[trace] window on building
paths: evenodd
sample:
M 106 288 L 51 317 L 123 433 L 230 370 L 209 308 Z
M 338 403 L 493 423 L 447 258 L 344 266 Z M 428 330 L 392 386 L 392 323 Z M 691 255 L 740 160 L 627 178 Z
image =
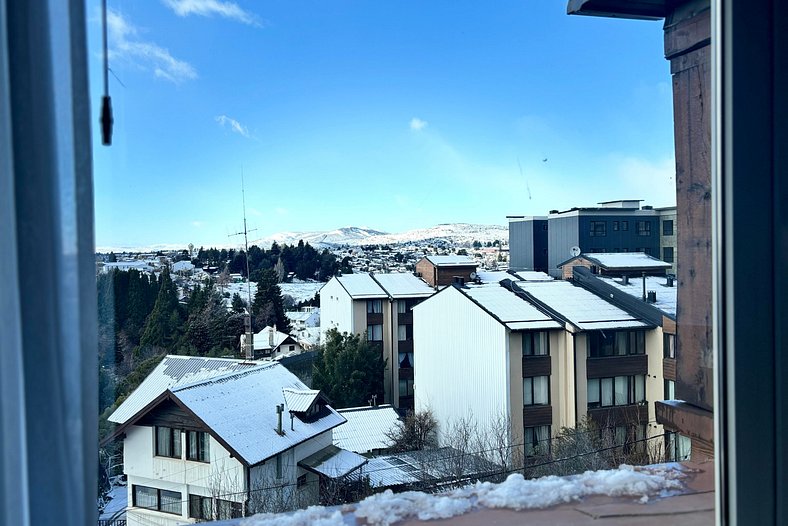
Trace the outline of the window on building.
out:
M 622 221 L 621 222 L 621 230 L 624 231 L 628 231 L 628 221 L 626 220 Z
M 378 299 L 374 299 L 372 300 L 367 300 L 367 314 L 373 314 L 371 313 L 377 314 L 382 313 L 382 300 Z
M 399 379 L 399 397 L 409 397 L 414 395 L 413 387 L 413 380 L 409 379 Z
M 181 498 L 181 493 L 150 487 L 137 485 L 133 485 L 132 490 L 132 505 L 138 507 L 166 513 L 182 515 Z
M 399 368 L 413 368 L 413 352 L 398 352 L 398 360 Z
M 155 455 L 159 456 L 175 458 L 181 458 L 181 434 L 180 430 L 167 427 L 154 426 L 155 440 Z
M 210 462 L 209 449 L 210 438 L 208 432 L 188 431 L 186 434 L 186 456 L 187 460 L 203 462 Z
M 675 432 L 666 431 L 665 436 L 666 460 L 674 462 L 680 462 L 689 460 L 691 453 L 691 440 L 690 438 Z
M 241 503 L 220 499 L 216 499 L 217 517 L 218 520 L 224 520 L 242 517 L 243 504 Z
M 549 355 L 549 333 L 541 331 L 542 332 L 522 332 L 522 356 L 538 356 Z
M 398 314 L 403 314 L 407 313 L 407 305 L 405 301 L 401 300 L 400 300 L 398 301 L 397 302 L 397 310 Z
M 619 231 L 619 221 L 613 221 L 612 223 L 612 227 L 613 231 Z
M 663 247 L 663 261 L 669 263 L 673 263 L 674 261 L 674 248 L 672 247 Z
M 541 405 L 549 405 L 549 376 L 537 376 L 535 377 L 528 377 L 523 379 L 524 406 Z
M 631 376 L 618 376 L 607 378 L 598 378 L 588 379 L 587 386 L 588 409 L 603 407 L 622 406 L 645 402 L 646 401 L 645 390 L 645 375 L 635 375 Z
M 529 457 L 542 454 L 549 452 L 550 446 L 550 426 L 533 426 L 533 427 L 524 427 L 524 436 L 525 456 Z
M 413 339 L 413 326 L 409 324 L 399 324 L 397 330 L 398 341 L 405 341 Z
M 601 237 L 606 236 L 606 221 L 590 221 L 590 230 L 589 235 L 592 237 Z
M 275 456 L 275 475 L 277 479 L 281 479 L 283 476 L 283 461 L 282 456 L 283 455 L 279 454 Z
M 673 220 L 664 220 L 662 221 L 663 231 L 663 236 L 672 236 L 674 232 L 673 229 Z
M 651 236 L 651 221 L 636 221 L 637 235 L 640 236 Z
M 213 520 L 212 507 L 212 497 L 190 494 L 189 497 L 189 517 L 200 520 Z
M 367 341 L 382 341 L 383 337 L 383 328 L 382 324 L 376 324 L 367 326 Z
M 603 357 L 618 356 L 637 355 L 645 353 L 645 331 L 593 331 L 588 333 L 587 341 L 588 345 L 589 357 L 594 358 Z
M 675 339 L 675 334 L 663 334 L 663 358 L 676 358 Z
M 664 382 L 664 400 L 675 400 L 675 381 L 665 379 Z

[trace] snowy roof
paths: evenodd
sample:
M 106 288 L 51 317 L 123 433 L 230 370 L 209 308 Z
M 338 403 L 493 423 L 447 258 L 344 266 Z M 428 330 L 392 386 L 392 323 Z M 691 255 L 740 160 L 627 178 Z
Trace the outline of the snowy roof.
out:
M 498 283 L 506 279 L 514 279 L 513 275 L 505 271 L 478 271 L 477 274 L 478 279 L 485 283 Z
M 675 279 L 673 287 L 668 287 L 666 277 L 662 276 L 646 276 L 646 291 L 656 291 L 656 302 L 650 304 L 670 315 L 675 316 L 677 300 L 678 283 Z M 623 285 L 620 280 L 602 276 L 595 276 L 599 279 L 638 299 L 642 299 L 643 289 L 643 277 L 631 277 L 628 285 Z
M 267 326 L 253 336 L 253 344 L 254 350 L 261 350 L 274 349 L 280 346 L 289 336 L 288 334 L 278 331 L 274 331 L 273 327 Z M 246 335 L 242 334 L 240 338 L 241 346 L 242 348 L 245 343 Z M 271 336 L 273 336 L 273 345 L 271 345 Z
M 438 480 L 456 477 L 458 467 L 464 476 L 484 475 L 501 468 L 478 455 L 470 453 L 463 453 L 456 449 L 447 446 L 441 448 L 407 452 L 372 458 L 362 470 L 362 476 L 368 476 L 371 487 L 375 488 L 410 484 L 421 481 L 432 480 Z M 457 466 L 456 458 L 463 456 L 462 466 Z
M 367 463 L 367 459 L 356 453 L 331 445 L 319 451 L 300 461 L 298 464 L 305 468 L 330 478 L 334 479 L 342 477 L 355 470 Z
M 393 407 L 387 404 L 376 407 L 362 407 L 342 409 L 337 411 L 348 421 L 344 425 L 338 428 L 333 434 L 333 443 L 341 448 L 360 453 L 366 453 L 379 449 L 386 449 L 392 446 L 393 442 L 386 433 L 396 428 L 399 418 Z
M 672 265 L 642 252 L 630 252 L 628 253 L 603 253 L 583 254 L 577 258 L 582 258 L 592 262 L 608 270 L 632 270 L 636 269 L 657 270 L 669 269 Z M 560 266 L 576 258 L 573 258 L 559 265 Z
M 521 280 L 526 281 L 552 281 L 555 279 L 553 277 L 543 272 L 537 271 L 517 271 L 513 274 Z
M 387 273 L 385 274 L 374 274 L 373 277 L 386 292 L 393 298 L 424 297 L 430 297 L 435 291 L 423 281 L 410 273 Z
M 420 481 L 418 469 L 406 463 L 395 456 L 379 457 L 371 458 L 363 469 L 363 475 L 368 477 L 371 488 L 387 487 L 411 484 L 414 484 Z
M 284 401 L 283 390 L 289 388 L 296 390 L 307 390 L 307 386 L 283 366 L 277 363 L 270 363 L 242 372 L 230 373 L 220 377 L 173 389 L 172 394 L 211 429 L 212 434 L 221 439 L 248 465 L 255 465 L 279 453 L 344 423 L 345 419 L 329 406 L 323 408 L 317 418 L 304 421 L 297 417 L 293 419 L 283 418 L 283 435 L 276 433 L 278 422 L 276 406 Z
M 283 395 L 285 400 L 286 410 L 292 412 L 306 412 L 313 404 L 320 392 L 319 390 L 285 388 L 283 391 Z
M 640 328 L 650 326 L 632 315 L 589 291 L 566 281 L 556 280 L 551 282 L 517 282 L 518 286 L 551 309 L 555 311 L 581 330 Z
M 459 289 L 512 330 L 543 329 L 561 329 L 562 325 L 523 299 L 501 286 L 495 284 L 470 287 L 466 289 Z
M 315 314 L 314 312 L 292 311 L 288 311 L 290 312 L 285 312 L 285 316 L 290 320 L 296 322 L 300 321 L 305 323 L 309 318 Z
M 173 264 L 171 268 L 172 272 L 180 272 L 193 270 L 195 268 L 193 264 L 189 261 L 180 261 Z
M 159 364 L 110 416 L 109 421 L 122 424 L 142 409 L 168 389 L 202 380 L 208 379 L 231 372 L 247 370 L 261 364 L 262 362 L 234 360 L 230 359 L 208 358 L 168 355 Z
M 454 255 L 430 255 L 424 257 L 429 261 L 436 266 L 476 266 L 477 262 L 472 258 L 468 256 Z
M 336 278 L 352 298 L 362 299 L 365 298 L 384 298 L 388 295 L 369 274 L 347 274 Z

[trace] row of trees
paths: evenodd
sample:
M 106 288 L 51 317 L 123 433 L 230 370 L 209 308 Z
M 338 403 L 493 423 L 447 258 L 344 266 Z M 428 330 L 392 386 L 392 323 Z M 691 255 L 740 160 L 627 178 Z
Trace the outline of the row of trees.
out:
M 302 240 L 296 245 L 289 245 L 285 244 L 281 246 L 274 242 L 269 250 L 263 249 L 256 245 L 249 247 L 249 274 L 253 281 L 259 281 L 261 273 L 267 270 L 273 270 L 277 273 L 280 283 L 291 271 L 299 280 L 316 279 L 322 281 L 326 281 L 339 272 L 346 273 L 352 273 L 347 260 L 339 262 L 334 254 L 325 249 L 320 252 Z M 246 255 L 244 250 L 206 248 L 201 247 L 198 251 L 194 260 L 195 265 L 206 266 L 214 266 L 232 273 L 239 273 L 246 277 Z

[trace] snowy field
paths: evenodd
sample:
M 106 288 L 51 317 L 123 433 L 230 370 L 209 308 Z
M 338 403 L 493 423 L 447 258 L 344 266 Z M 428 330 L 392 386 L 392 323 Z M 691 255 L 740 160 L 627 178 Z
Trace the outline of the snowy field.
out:
M 370 526 L 387 526 L 410 519 L 429 520 L 451 518 L 479 508 L 502 508 L 515 510 L 538 509 L 575 501 L 593 496 L 630 497 L 645 505 L 652 498 L 668 497 L 677 494 L 683 487 L 681 480 L 686 476 L 680 463 L 640 467 L 623 465 L 613 470 L 589 471 L 579 475 L 564 477 L 549 476 L 537 479 L 526 479 L 520 474 L 512 474 L 502 483 L 479 482 L 468 487 L 440 494 L 413 492 L 394 493 L 390 490 L 370 496 L 354 506 L 354 512 L 344 515 L 337 507 L 327 508 L 316 506 L 290 514 L 260 514 L 242 521 L 241 526 L 339 526 L 358 523 L 355 518 Z

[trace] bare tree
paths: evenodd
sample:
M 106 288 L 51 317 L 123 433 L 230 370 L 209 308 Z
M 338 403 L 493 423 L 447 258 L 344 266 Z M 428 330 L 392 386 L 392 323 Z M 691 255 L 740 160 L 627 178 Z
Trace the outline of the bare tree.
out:
M 421 412 L 408 411 L 404 420 L 398 421 L 396 427 L 386 433 L 386 437 L 393 442 L 392 451 L 397 452 L 412 451 L 428 449 L 434 448 L 438 446 L 437 432 L 438 426 L 437 421 L 432 413 L 429 409 Z

